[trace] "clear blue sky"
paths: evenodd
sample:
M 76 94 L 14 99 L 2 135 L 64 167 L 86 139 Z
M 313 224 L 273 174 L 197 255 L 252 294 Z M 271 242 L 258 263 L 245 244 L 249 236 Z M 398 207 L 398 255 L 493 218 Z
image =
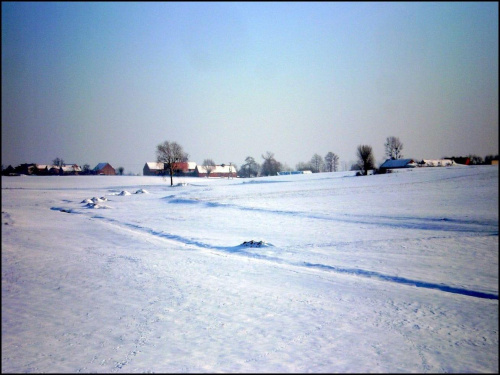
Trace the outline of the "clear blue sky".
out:
M 57 157 L 79 165 L 105 162 L 124 167 L 126 172 L 141 173 L 145 162 L 155 161 L 156 145 L 166 140 L 179 142 L 195 163 L 211 157 L 217 164 L 232 162 L 240 166 L 248 155 L 260 163 L 262 154 L 273 151 L 277 160 L 293 168 L 299 162 L 308 162 L 315 153 L 324 156 L 330 151 L 340 156 L 341 167 L 356 160 L 356 147 L 361 144 L 372 145 L 377 163 L 384 161 L 384 141 L 389 136 L 397 136 L 404 144 L 403 156 L 428 159 L 452 156 L 498 154 L 498 55 L 498 2 L 442 3 L 270 2 L 215 3 L 53 2 L 2 2 L 2 165 L 32 162 L 47 164 Z

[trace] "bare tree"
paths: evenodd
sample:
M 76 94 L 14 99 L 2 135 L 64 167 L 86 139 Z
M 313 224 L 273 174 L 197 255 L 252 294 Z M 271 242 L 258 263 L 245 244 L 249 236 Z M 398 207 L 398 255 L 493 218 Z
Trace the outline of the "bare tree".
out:
M 245 164 L 242 165 L 240 170 L 239 171 L 239 175 L 242 177 L 257 177 L 259 172 L 260 166 L 254 159 L 253 157 L 248 156 L 245 160 Z
M 119 175 L 123 175 L 124 171 L 124 167 L 119 167 L 118 170 Z
M 332 152 L 328 152 L 328 153 L 325 157 L 326 170 L 329 172 L 336 172 L 338 169 L 339 158 L 336 154 Z
M 273 176 L 277 175 L 278 172 L 280 172 L 282 167 L 280 162 L 276 161 L 274 157 L 274 153 L 267 151 L 266 155 L 261 155 L 264 160 L 264 161 L 262 165 L 261 172 L 262 175 L 268 176 L 272 175 Z
M 324 164 L 323 158 L 318 154 L 314 154 L 310 162 L 312 168 L 312 172 L 314 173 L 318 173 L 322 171 Z
M 311 162 L 300 162 L 295 165 L 296 170 L 301 171 L 311 170 L 313 169 L 310 163 Z
M 394 160 L 399 159 L 403 157 L 402 153 L 401 153 L 403 148 L 403 144 L 399 139 L 398 137 L 390 136 L 391 137 L 387 137 L 385 145 L 385 151 L 388 158 Z
M 56 157 L 53 161 L 53 165 L 57 166 L 58 167 L 62 167 L 64 164 L 64 160 L 62 158 Z
M 165 141 L 164 143 L 157 145 L 157 151 L 156 149 L 157 159 L 157 163 L 164 163 L 165 167 L 169 169 L 170 176 L 171 182 L 171 186 L 173 186 L 173 177 L 174 171 L 176 167 L 176 163 L 182 162 L 188 160 L 188 154 L 184 152 L 182 147 L 178 143 L 174 142 Z
M 368 171 L 374 169 L 375 165 L 372 147 L 368 145 L 359 145 L 357 149 L 358 163 L 358 165 L 363 174 L 366 175 L 368 174 Z
M 334 172 L 338 171 L 339 163 L 339 157 L 338 155 L 334 153 L 333 156 L 333 170 Z
M 82 174 L 87 175 L 91 174 L 91 172 L 90 165 L 88 164 L 84 164 L 82 170 Z
M 207 173 L 207 178 L 208 178 L 212 171 L 215 170 L 216 166 L 213 160 L 211 159 L 205 159 L 202 164 L 202 166 L 206 169 Z

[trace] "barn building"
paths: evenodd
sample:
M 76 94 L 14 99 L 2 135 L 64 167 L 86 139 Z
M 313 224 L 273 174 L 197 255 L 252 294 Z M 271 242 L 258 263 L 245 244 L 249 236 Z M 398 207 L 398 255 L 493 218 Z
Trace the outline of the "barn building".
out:
M 225 178 L 233 177 L 233 178 L 237 176 L 237 172 L 235 166 L 231 165 L 226 165 L 218 165 L 209 167 L 197 165 L 194 174 L 197 177 L 227 177 Z M 212 169 L 209 174 L 208 168 Z
M 164 163 L 152 162 L 146 162 L 143 168 L 143 175 L 146 176 L 153 176 L 164 175 L 165 173 Z
M 93 170 L 94 173 L 98 175 L 116 175 L 116 172 L 114 168 L 108 163 L 99 163 Z
M 146 162 L 143 168 L 143 175 L 153 176 L 156 175 L 168 175 L 169 173 L 168 164 L 161 162 L 162 163 L 154 162 Z M 174 164 L 174 173 L 177 175 L 193 175 L 196 167 L 196 162 L 178 162 Z
M 379 169 L 381 173 L 386 173 L 388 170 L 406 168 L 413 168 L 417 166 L 416 162 L 412 159 L 387 159 L 384 163 L 380 165 Z
M 82 172 L 82 169 L 77 164 L 73 164 L 71 165 L 64 165 L 60 167 L 60 174 L 63 175 L 77 175 Z

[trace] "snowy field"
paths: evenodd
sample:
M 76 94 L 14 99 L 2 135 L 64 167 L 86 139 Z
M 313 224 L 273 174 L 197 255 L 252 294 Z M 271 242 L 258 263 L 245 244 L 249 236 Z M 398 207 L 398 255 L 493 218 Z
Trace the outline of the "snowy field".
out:
M 392 174 L 354 177 L 352 172 L 242 179 L 174 178 L 174 186 L 159 177 L 134 176 L 2 177 L 2 372 L 416 372 L 499 372 L 498 295 L 498 166 L 416 169 Z

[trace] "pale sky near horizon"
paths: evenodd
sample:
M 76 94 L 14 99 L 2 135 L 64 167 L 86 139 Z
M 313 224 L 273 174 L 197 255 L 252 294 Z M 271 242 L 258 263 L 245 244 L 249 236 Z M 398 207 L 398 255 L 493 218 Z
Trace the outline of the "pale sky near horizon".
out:
M 261 155 L 273 151 L 276 159 L 294 169 L 298 162 L 308 162 L 315 153 L 324 157 L 330 151 L 339 155 L 341 168 L 355 161 L 358 144 L 372 145 L 377 164 L 384 160 L 384 142 L 388 136 L 397 136 L 404 145 L 403 157 L 427 159 L 474 154 L 483 157 L 498 154 L 498 55 L 498 2 L 405 2 L 401 3 L 321 2 L 201 2 L 2 2 L 2 165 L 29 163 L 50 164 L 57 156 L 68 162 L 93 166 L 105 161 L 127 173 L 141 173 L 145 163 L 156 159 L 156 146 L 166 140 L 178 142 L 194 161 L 201 164 L 204 159 L 241 166 L 248 155 L 261 164 Z

